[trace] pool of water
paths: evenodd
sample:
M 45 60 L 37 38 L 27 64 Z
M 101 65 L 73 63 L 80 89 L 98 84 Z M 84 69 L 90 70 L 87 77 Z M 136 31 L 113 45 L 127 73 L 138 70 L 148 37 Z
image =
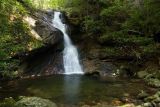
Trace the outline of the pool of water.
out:
M 42 77 L 26 79 L 23 79 L 1 83 L 0 84 L 0 99 L 2 99 L 6 97 L 12 97 L 16 98 L 19 96 L 36 96 L 49 99 L 58 104 L 77 104 L 81 102 L 85 103 L 86 104 L 95 102 L 99 102 L 103 101 L 110 102 L 115 99 L 119 99 L 125 97 L 129 97 L 133 99 L 136 98 L 138 93 L 142 90 L 144 90 L 149 91 L 142 81 L 141 83 L 139 80 L 130 80 L 126 79 L 124 80 L 115 78 L 111 78 L 106 80 L 103 80 L 97 77 L 88 76 L 80 75 L 53 75 L 55 76 L 46 77 Z

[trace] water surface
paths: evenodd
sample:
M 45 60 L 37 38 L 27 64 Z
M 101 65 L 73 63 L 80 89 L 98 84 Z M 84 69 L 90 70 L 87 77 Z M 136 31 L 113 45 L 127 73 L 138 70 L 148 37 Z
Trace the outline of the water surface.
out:
M 143 83 L 138 80 L 122 80 L 114 78 L 105 80 L 105 81 L 100 79 L 97 77 L 93 77 L 81 75 L 53 75 L 55 76 L 45 77 L 40 77 L 36 78 L 24 79 L 13 81 L 2 83 L 0 85 L 0 98 L 11 97 L 17 98 L 19 96 L 38 96 L 43 98 L 47 98 L 58 104 L 77 104 L 81 102 L 85 103 L 86 104 L 94 102 L 98 102 L 105 101 L 110 102 L 113 100 L 118 98 L 118 99 L 122 98 L 126 96 L 134 99 L 141 90 L 145 90 L 148 91 L 147 87 Z

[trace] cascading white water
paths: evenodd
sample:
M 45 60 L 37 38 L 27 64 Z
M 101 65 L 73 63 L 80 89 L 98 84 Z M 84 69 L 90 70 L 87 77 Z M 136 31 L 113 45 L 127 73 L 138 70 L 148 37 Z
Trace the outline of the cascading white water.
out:
M 61 19 L 60 18 L 61 13 L 59 12 L 54 12 L 54 19 L 52 21 L 54 27 L 58 29 L 63 33 L 64 37 L 64 47 L 63 56 L 63 60 L 65 72 L 65 74 L 83 74 L 83 71 L 79 62 L 78 53 L 77 48 L 72 44 L 71 40 L 68 35 L 66 31 L 66 25 L 62 23 Z

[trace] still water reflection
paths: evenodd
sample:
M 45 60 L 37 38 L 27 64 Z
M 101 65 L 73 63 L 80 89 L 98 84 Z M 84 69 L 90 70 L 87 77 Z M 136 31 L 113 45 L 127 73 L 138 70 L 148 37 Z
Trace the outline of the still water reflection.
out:
M 47 98 L 58 104 L 77 104 L 81 102 L 87 103 L 103 101 L 111 102 L 114 99 L 119 98 L 123 98 L 126 93 L 129 97 L 136 98 L 137 94 L 142 90 L 144 90 L 148 91 L 147 87 L 142 83 L 136 80 L 130 80 L 110 79 L 109 78 L 103 82 L 100 78 L 96 77 L 90 77 L 82 75 L 55 75 L 53 76 L 47 77 L 43 77 L 28 79 L 13 81 L 2 83 L 0 85 L 0 98 L 2 99 L 6 97 L 15 97 L 15 98 L 19 96 L 36 96 L 44 98 Z
M 80 87 L 81 83 L 80 85 L 81 77 L 82 76 L 73 76 L 65 75 L 64 78 L 64 89 L 65 101 L 70 102 L 70 103 L 73 102 L 78 102 L 79 101 L 78 97 L 80 93 L 79 94 L 80 90 Z

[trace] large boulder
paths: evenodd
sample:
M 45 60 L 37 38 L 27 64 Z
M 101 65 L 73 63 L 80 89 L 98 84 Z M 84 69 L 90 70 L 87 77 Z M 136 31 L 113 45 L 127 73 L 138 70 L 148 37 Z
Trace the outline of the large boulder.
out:
M 23 98 L 17 102 L 15 103 L 15 107 L 57 107 L 57 105 L 49 100 L 40 98 L 38 97 L 25 97 Z

